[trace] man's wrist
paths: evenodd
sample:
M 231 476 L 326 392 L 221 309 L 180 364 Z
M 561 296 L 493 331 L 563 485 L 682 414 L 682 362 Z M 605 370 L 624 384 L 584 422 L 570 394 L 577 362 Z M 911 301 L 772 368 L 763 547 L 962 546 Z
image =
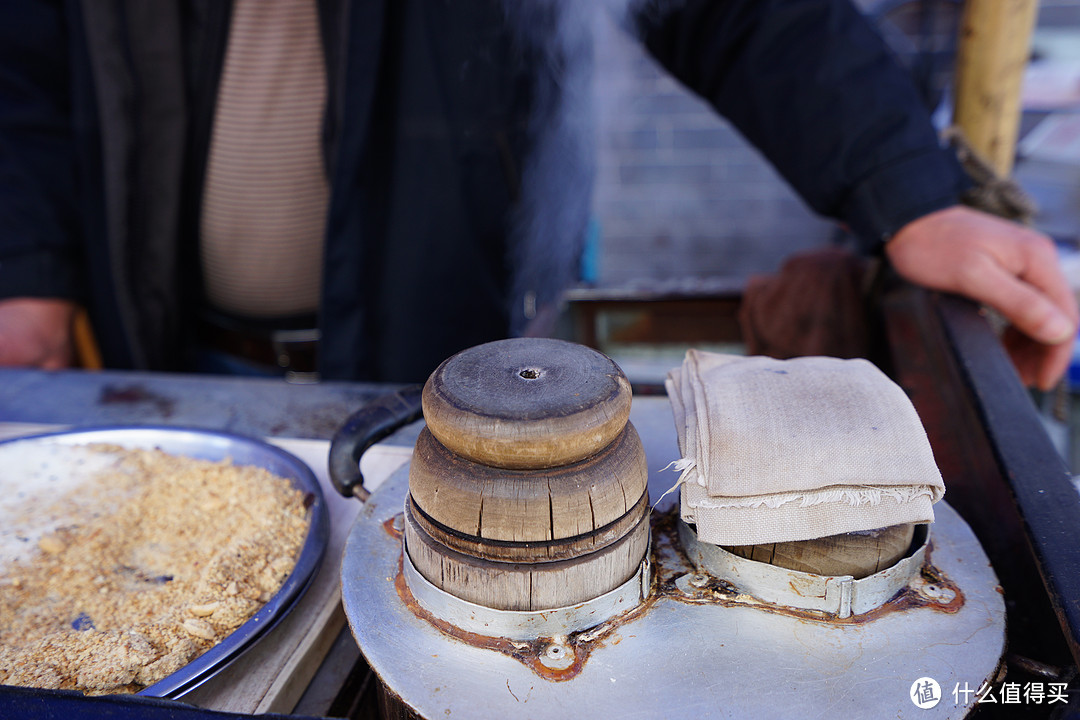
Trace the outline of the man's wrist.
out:
M 879 253 L 885 244 L 911 222 L 931 214 L 957 205 L 970 183 L 953 157 L 947 151 L 920 153 L 883 167 L 858 183 L 845 203 L 841 216 L 864 250 L 870 253 Z

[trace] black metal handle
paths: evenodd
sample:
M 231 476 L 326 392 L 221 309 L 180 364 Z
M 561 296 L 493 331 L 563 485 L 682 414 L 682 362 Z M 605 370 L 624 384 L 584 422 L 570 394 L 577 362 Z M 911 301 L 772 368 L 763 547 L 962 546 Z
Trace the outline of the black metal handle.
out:
M 360 458 L 367 449 L 400 428 L 419 419 L 422 415 L 421 401 L 422 385 L 408 386 L 395 393 L 381 396 L 349 417 L 332 439 L 329 454 L 329 475 L 332 483 L 339 493 L 347 497 L 354 496 L 366 501 L 370 493 L 363 485 L 363 476 L 359 468 Z

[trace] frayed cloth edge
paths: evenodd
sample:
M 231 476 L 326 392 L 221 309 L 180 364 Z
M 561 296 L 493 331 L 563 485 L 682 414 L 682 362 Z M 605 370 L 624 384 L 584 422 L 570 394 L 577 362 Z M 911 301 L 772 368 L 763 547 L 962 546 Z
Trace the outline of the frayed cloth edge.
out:
M 697 471 L 697 464 L 695 460 L 691 458 L 681 458 L 671 462 L 659 471 L 662 472 L 673 469 L 681 473 L 672 486 L 667 489 L 651 506 L 654 511 L 663 498 L 677 490 L 686 483 L 693 473 L 694 479 L 697 483 L 704 485 L 703 479 Z
M 761 496 L 736 497 L 710 496 L 691 501 L 683 498 L 688 507 L 699 509 L 767 508 L 773 509 L 792 503 L 798 503 L 800 508 L 832 503 L 842 503 L 854 506 L 867 505 L 877 505 L 886 499 L 901 503 L 908 503 L 927 496 L 935 503 L 944 495 L 938 487 L 930 485 L 895 486 L 867 486 L 833 487 L 806 493 L 786 493 Z M 682 477 L 676 487 L 684 481 Z

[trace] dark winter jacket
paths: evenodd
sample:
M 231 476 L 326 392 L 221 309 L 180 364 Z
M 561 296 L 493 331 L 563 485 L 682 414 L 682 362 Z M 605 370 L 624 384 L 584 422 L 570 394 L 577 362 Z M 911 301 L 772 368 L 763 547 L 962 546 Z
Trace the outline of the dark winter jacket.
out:
M 575 182 L 558 182 L 559 171 L 588 181 L 591 161 L 581 133 L 562 113 L 567 95 L 582 92 L 588 81 L 587 36 L 567 28 L 561 0 L 319 0 L 330 88 L 325 127 L 326 162 L 332 189 L 325 248 L 320 369 L 326 378 L 419 380 L 453 351 L 520 330 L 527 302 L 549 303 L 572 276 L 575 253 L 588 214 L 588 198 Z M 21 0 L 0 10 L 0 296 L 72 297 L 88 305 L 108 366 L 182 370 L 201 293 L 196 280 L 198 205 L 231 6 L 225 0 Z M 941 151 L 914 90 L 859 14 L 844 0 L 658 0 L 638 6 L 630 22 L 650 51 L 682 81 L 708 99 L 769 157 L 814 209 L 848 223 L 871 247 L 915 217 L 955 202 L 963 177 L 952 157 Z M 560 43 L 537 43 L 534 37 L 562 29 Z

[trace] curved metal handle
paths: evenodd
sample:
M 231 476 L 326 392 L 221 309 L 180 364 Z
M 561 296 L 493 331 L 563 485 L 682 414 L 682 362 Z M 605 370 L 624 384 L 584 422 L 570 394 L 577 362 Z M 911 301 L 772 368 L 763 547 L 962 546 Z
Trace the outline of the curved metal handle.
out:
M 363 485 L 363 476 L 359 468 L 359 461 L 364 452 L 371 446 L 405 425 L 413 422 L 422 416 L 421 397 L 422 385 L 405 387 L 396 393 L 381 396 L 349 417 L 332 439 L 329 454 L 329 475 L 332 483 L 339 493 L 347 497 L 353 496 L 365 501 L 371 494 Z

